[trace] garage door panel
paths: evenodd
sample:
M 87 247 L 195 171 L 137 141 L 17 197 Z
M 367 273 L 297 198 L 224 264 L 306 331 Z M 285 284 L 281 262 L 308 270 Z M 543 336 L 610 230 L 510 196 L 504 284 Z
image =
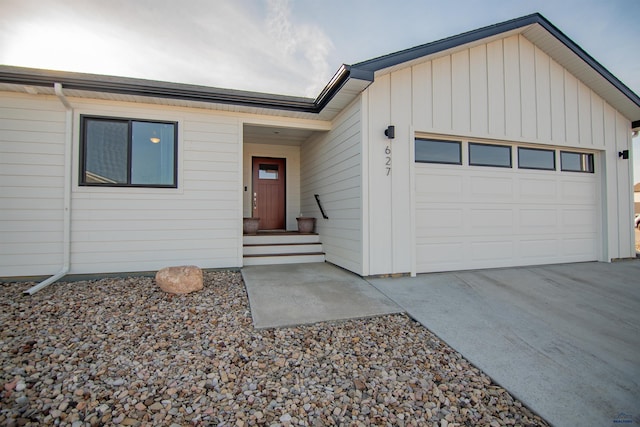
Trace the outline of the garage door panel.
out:
M 503 240 L 501 241 L 491 241 L 473 242 L 470 244 L 472 260 L 477 261 L 491 260 L 498 261 L 505 261 L 512 258 L 514 251 L 514 242 Z
M 484 177 L 475 175 L 471 177 L 471 192 L 469 195 L 478 199 L 485 199 L 486 197 L 490 197 L 494 200 L 513 200 L 513 183 L 511 178 L 502 178 Z
M 565 202 L 594 203 L 597 201 L 596 193 L 593 189 L 593 179 L 588 181 L 568 181 L 562 182 L 562 197 Z
M 598 260 L 600 213 L 597 174 L 575 173 L 569 172 L 475 167 L 466 165 L 438 165 L 434 169 L 425 164 L 416 165 L 416 272 L 425 272 L 487 268 Z
M 520 253 L 523 259 L 533 261 L 538 260 L 555 259 L 559 254 L 559 250 L 560 242 L 555 238 L 550 238 L 546 239 L 535 239 L 529 240 L 523 239 L 520 243 Z
M 471 208 L 468 220 L 472 226 L 473 230 L 481 230 L 485 233 L 492 232 L 504 233 L 513 230 L 513 209 L 479 209 Z
M 595 251 L 591 248 L 595 247 L 596 241 L 595 237 L 592 238 L 588 237 L 580 237 L 576 238 L 569 238 L 563 239 L 561 243 L 561 247 L 562 253 L 572 256 L 577 257 L 580 261 L 582 256 L 595 256 Z
M 597 226 L 597 220 L 596 213 L 591 209 L 584 208 L 582 209 L 567 209 L 563 210 L 561 215 L 563 228 L 567 232 L 573 232 L 583 230 L 595 230 Z
M 547 201 L 553 203 L 555 203 L 557 199 L 557 185 L 555 180 L 536 178 L 538 179 L 531 179 L 521 178 L 519 181 L 519 186 L 520 190 L 519 194 L 521 200 L 526 200 Z
M 551 230 L 556 231 L 558 226 L 558 212 L 556 208 L 550 209 L 522 208 L 519 210 L 520 230 L 523 232 L 534 232 L 543 230 Z

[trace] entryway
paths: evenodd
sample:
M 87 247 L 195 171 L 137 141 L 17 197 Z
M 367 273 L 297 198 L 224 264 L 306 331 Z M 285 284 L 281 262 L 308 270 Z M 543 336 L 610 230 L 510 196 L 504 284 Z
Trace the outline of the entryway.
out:
M 252 162 L 252 218 L 260 218 L 259 227 L 260 230 L 286 230 L 286 160 L 282 158 L 253 157 Z

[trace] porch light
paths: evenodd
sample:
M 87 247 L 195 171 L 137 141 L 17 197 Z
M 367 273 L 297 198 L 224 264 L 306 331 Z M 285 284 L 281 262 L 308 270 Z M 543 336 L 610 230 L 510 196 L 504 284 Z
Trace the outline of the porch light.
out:
M 160 142 L 160 138 L 156 137 L 151 137 L 150 140 L 152 143 L 156 144 Z

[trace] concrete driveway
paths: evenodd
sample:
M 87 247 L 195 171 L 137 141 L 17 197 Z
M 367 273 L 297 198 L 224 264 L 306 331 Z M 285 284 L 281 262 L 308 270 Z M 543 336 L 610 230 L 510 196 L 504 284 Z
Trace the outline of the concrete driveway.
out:
M 640 425 L 640 261 L 633 260 L 613 263 L 587 263 L 418 275 L 414 278 L 369 279 L 370 283 L 400 305 L 414 318 L 436 334 L 554 426 L 577 426 Z

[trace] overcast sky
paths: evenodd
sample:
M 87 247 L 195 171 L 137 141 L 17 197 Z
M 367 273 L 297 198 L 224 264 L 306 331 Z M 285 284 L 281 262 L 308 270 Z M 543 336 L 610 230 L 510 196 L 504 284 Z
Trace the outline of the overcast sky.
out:
M 123 76 L 310 97 L 315 98 L 342 64 L 350 64 L 532 13 L 538 11 L 636 93 L 640 93 L 640 0 L 0 0 L 0 64 Z M 640 139 L 636 137 L 634 162 L 637 176 L 640 171 Z

